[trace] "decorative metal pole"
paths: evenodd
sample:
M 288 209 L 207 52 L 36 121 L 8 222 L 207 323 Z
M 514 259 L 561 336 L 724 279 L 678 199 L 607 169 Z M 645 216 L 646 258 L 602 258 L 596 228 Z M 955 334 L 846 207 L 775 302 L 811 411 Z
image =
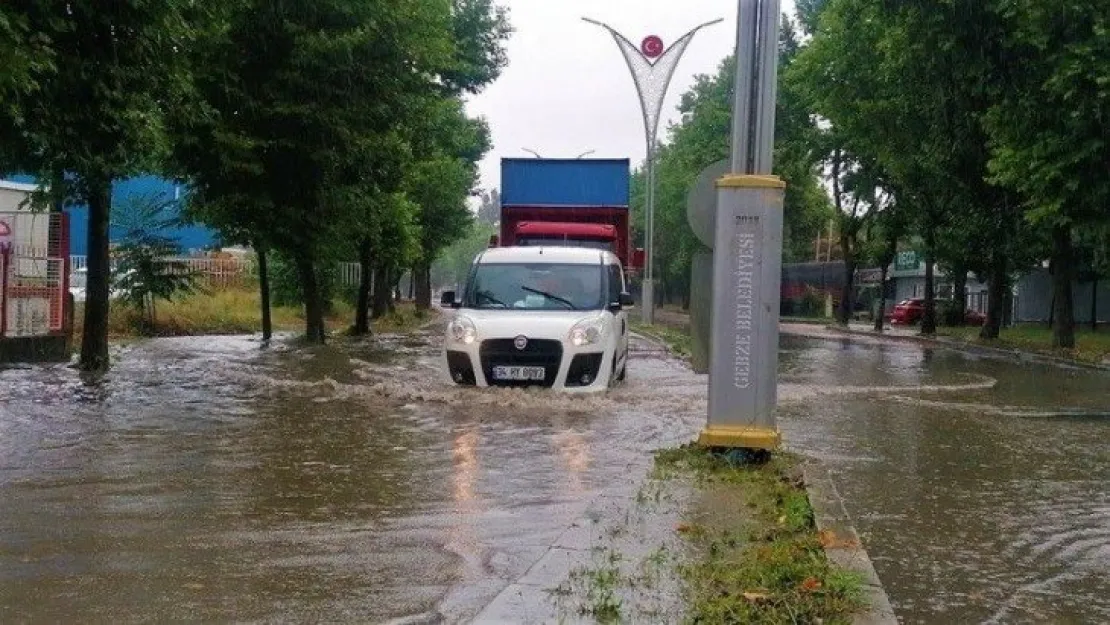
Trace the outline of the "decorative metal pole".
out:
M 645 257 L 642 304 L 643 321 L 650 325 L 654 320 L 654 232 L 655 166 L 658 128 L 665 96 L 676 67 L 694 35 L 703 28 L 724 21 L 720 19 L 699 25 L 681 37 L 668 49 L 660 37 L 653 35 L 646 37 L 638 48 L 609 25 L 587 18 L 582 19 L 587 22 L 604 28 L 612 35 L 621 51 L 634 80 L 642 110 L 647 146 L 646 164 Z

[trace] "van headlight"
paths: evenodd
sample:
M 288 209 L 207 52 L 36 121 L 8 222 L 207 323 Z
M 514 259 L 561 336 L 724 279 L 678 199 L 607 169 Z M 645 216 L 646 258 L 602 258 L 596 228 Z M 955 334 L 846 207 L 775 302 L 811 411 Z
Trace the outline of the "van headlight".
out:
M 571 329 L 568 336 L 569 341 L 575 346 L 579 347 L 596 344 L 600 343 L 604 335 L 605 327 L 602 321 L 597 318 L 589 318 L 581 321 L 575 324 Z
M 447 331 L 448 340 L 452 342 L 467 345 L 474 343 L 477 337 L 476 325 L 468 317 L 462 316 L 457 316 L 448 324 Z

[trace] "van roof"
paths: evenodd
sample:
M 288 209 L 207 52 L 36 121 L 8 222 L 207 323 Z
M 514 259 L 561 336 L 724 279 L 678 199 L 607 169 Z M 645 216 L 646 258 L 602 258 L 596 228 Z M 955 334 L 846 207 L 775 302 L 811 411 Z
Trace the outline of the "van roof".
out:
M 620 264 L 619 260 L 613 252 L 591 248 L 555 246 L 512 246 L 487 249 L 479 255 L 478 262 L 494 264 L 503 264 L 524 262 L 530 263 L 575 264 Z

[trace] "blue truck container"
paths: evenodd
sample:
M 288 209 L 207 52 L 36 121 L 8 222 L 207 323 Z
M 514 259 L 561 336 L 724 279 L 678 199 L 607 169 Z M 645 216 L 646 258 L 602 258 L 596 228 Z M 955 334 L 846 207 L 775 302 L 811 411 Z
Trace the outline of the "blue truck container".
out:
M 501 161 L 501 200 L 503 206 L 517 206 L 628 207 L 630 198 L 630 159 L 548 159 L 506 158 Z
M 608 249 L 618 256 L 626 268 L 634 269 L 642 265 L 642 250 L 632 250 L 630 243 L 629 214 L 631 172 L 629 159 L 546 159 L 506 158 L 501 161 L 501 228 L 496 243 L 507 246 L 518 245 L 568 245 Z

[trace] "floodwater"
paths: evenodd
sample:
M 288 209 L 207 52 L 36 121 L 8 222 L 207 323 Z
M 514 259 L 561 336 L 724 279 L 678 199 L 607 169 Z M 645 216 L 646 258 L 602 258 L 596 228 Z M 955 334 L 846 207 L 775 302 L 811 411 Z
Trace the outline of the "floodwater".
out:
M 313 349 L 280 346 L 265 350 L 248 338 L 159 339 L 122 349 L 108 378 L 85 381 L 65 366 L 0 371 L 0 622 L 390 622 L 466 622 L 534 563 L 600 492 L 640 480 L 650 463 L 650 450 L 691 440 L 704 422 L 705 380 L 639 341 L 627 386 L 599 397 L 563 397 L 540 391 L 458 389 L 443 383 L 436 369 L 435 338 L 428 336 Z M 790 446 L 828 463 L 899 615 L 906 623 L 1110 622 L 1110 416 L 1110 375 L 996 360 L 900 344 L 783 337 L 780 423 Z
M 795 449 L 823 460 L 829 467 L 899 617 L 905 623 L 1110 623 L 1110 373 L 988 358 L 915 345 L 783 337 L 783 379 L 787 386 L 819 392 L 821 400 L 782 401 L 784 435 Z M 878 394 L 867 389 L 879 386 L 888 389 Z
M 487 392 L 445 386 L 435 368 L 434 338 L 317 349 L 277 348 L 264 351 L 247 338 L 158 339 L 130 347 L 116 355 L 116 366 L 105 381 L 85 383 L 67 367 L 0 371 L 0 623 L 47 622 L 384 622 L 409 616 L 411 622 L 465 622 L 530 567 L 567 528 L 582 517 L 594 496 L 619 484 L 638 481 L 650 465 L 650 450 L 689 440 L 704 417 L 688 407 L 705 393 L 682 366 L 640 343 L 629 386 L 602 397 L 554 398 L 544 391 Z M 659 394 L 649 417 L 635 397 L 650 388 Z

